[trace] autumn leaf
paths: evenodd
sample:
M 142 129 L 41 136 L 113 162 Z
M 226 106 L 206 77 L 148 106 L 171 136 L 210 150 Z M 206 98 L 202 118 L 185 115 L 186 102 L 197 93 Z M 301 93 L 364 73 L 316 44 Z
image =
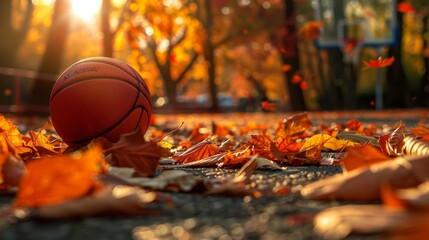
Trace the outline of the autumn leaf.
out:
M 320 28 L 324 25 L 322 22 L 318 21 L 310 21 L 301 27 L 300 31 L 305 39 L 308 40 L 314 40 L 318 38 L 320 36 L 321 32 Z
M 406 2 L 401 2 L 397 4 L 397 11 L 403 13 L 410 13 L 415 12 L 415 9 L 414 8 L 410 3 Z
M 64 149 L 56 149 L 56 148 L 43 133 L 39 132 L 35 132 L 31 130 L 27 133 L 29 134 L 32 141 L 33 146 L 36 148 L 41 155 L 56 155 L 61 153 Z
M 302 112 L 304 113 L 299 113 L 288 118 L 284 120 L 284 130 L 287 136 L 293 136 L 297 135 L 302 134 L 312 126 L 312 122 L 309 120 L 308 115 L 306 112 Z
M 371 60 L 368 62 L 363 62 L 365 66 L 364 69 L 371 68 L 381 68 L 389 66 L 393 63 L 395 59 L 393 55 L 392 57 L 385 59 L 384 59 L 381 57 L 380 57 L 376 60 Z
M 172 157 L 173 159 L 179 163 L 185 163 L 195 161 L 209 157 L 219 153 L 219 148 L 214 144 L 210 138 L 208 138 L 188 149 L 186 151 Z
M 262 109 L 268 112 L 273 112 L 277 110 L 277 108 L 276 104 L 271 102 L 267 100 L 266 101 L 262 101 L 261 104 Z
M 291 66 L 289 64 L 285 64 L 281 66 L 281 71 L 286 72 L 290 71 L 291 70 Z
M 18 186 L 20 182 L 23 175 L 25 174 L 26 168 L 25 164 L 21 158 L 18 158 L 12 155 L 0 154 L 0 184 L 4 184 L 7 186 L 14 186 L 14 187 Z
M 419 125 L 421 126 L 417 126 L 409 130 L 412 134 L 419 138 L 427 136 L 429 136 L 429 128 L 425 126 Z
M 93 147 L 83 153 L 79 152 L 72 155 L 64 155 L 52 157 L 47 157 L 32 161 L 27 164 L 27 170 L 20 183 L 15 205 L 18 207 L 37 207 L 58 204 L 86 196 L 100 187 L 100 183 L 96 180 L 96 176 L 105 172 L 106 164 L 99 147 Z
M 394 157 L 402 155 L 403 151 L 404 142 L 405 134 L 404 136 L 405 125 L 401 123 L 400 123 L 398 127 L 390 134 L 380 136 L 379 139 L 380 147 L 383 153 L 389 156 L 393 156 Z
M 346 140 L 340 140 L 326 134 L 317 134 L 306 140 L 308 141 L 306 141 L 301 147 L 300 152 L 302 151 L 306 151 L 321 144 L 322 144 L 322 146 L 331 150 L 336 151 L 343 149 L 345 147 L 351 147 L 356 145 L 356 144 L 350 141 Z
M 406 209 L 406 201 L 403 200 L 398 197 L 396 192 L 395 191 L 391 186 L 387 184 L 382 184 L 380 190 L 380 196 L 384 206 L 390 209 L 399 209 L 401 210 Z
M 131 167 L 135 169 L 137 174 L 141 176 L 153 176 L 157 168 L 159 160 L 163 153 L 163 148 L 156 142 L 145 142 L 144 137 L 140 130 L 138 129 L 134 132 L 122 135 L 117 143 L 113 144 L 110 148 L 105 149 L 106 155 L 109 155 L 108 159 L 112 166 L 123 167 Z
M 344 158 L 340 159 L 340 161 L 343 166 L 345 171 L 351 171 L 359 168 L 368 166 L 376 163 L 388 161 L 390 159 L 385 155 L 378 149 L 368 144 L 364 144 L 366 145 L 352 147 L 348 147 L 346 154 Z
M 103 215 L 107 216 L 116 215 L 129 215 L 134 216 L 159 214 L 161 210 L 146 206 L 155 201 L 159 201 L 161 199 L 160 194 L 150 191 L 143 190 L 138 187 L 115 185 L 117 186 L 106 186 L 88 196 L 56 204 L 46 205 L 39 207 L 33 211 L 33 215 L 38 218 L 51 220 L 76 218 L 98 216 Z
M 302 82 L 303 81 L 302 77 L 298 74 L 294 74 L 291 79 L 290 82 L 293 84 L 298 84 Z

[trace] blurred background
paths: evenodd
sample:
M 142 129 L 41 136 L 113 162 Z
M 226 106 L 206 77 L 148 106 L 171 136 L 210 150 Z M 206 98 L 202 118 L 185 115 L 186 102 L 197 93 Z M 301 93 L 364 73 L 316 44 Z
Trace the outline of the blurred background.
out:
M 104 56 L 117 58 L 130 64 L 141 74 L 150 87 L 155 112 L 198 112 L 313 111 L 369 109 L 425 108 L 429 107 L 429 10 L 425 0 L 255 0 L 5 0 L 1 0 L 0 8 L 0 112 L 31 112 L 48 113 L 48 102 L 51 89 L 58 75 L 74 62 L 91 56 Z M 388 64 L 383 64 L 384 60 L 395 60 Z

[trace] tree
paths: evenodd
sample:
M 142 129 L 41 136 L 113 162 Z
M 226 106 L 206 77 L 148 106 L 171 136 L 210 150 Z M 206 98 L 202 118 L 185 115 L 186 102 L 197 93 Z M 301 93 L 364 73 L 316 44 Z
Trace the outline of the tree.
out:
M 291 110 L 294 111 L 304 111 L 307 109 L 302 90 L 299 86 L 295 84 L 291 84 L 290 79 L 292 79 L 294 72 L 300 68 L 299 64 L 298 45 L 298 40 L 296 22 L 295 6 L 293 0 L 284 0 L 285 14 L 285 20 L 284 22 L 286 31 L 283 37 L 282 45 L 279 46 L 282 57 L 283 64 L 291 66 L 291 71 L 285 71 L 285 84 L 288 88 Z
M 54 12 L 52 16 L 52 23 L 48 35 L 45 52 L 39 67 L 39 71 L 41 74 L 36 80 L 31 95 L 30 104 L 39 105 L 48 105 L 51 90 L 54 84 L 54 81 L 45 78 L 41 75 L 48 74 L 58 74 L 61 69 L 61 65 L 64 53 L 65 44 L 68 37 L 71 18 L 71 11 L 70 0 L 56 0 L 54 7 Z
M 172 109 L 178 108 L 177 96 L 178 86 L 184 80 L 186 75 L 198 59 L 199 53 L 203 51 L 200 45 L 202 41 L 198 31 L 200 26 L 189 15 L 196 8 L 189 2 L 176 2 L 180 5 L 170 4 L 165 4 L 161 2 L 140 0 L 135 2 L 135 10 L 131 11 L 131 16 L 128 20 L 128 28 L 125 30 L 128 38 L 130 47 L 135 58 L 140 70 L 151 69 L 151 66 L 155 66 L 158 71 L 159 77 L 163 83 L 164 93 L 168 98 L 168 107 Z

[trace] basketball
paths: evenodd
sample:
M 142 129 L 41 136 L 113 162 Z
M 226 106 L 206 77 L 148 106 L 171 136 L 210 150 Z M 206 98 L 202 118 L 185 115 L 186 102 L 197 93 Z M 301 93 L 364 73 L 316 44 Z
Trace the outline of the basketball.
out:
M 145 82 L 137 71 L 128 64 L 116 59 L 104 57 L 93 57 L 76 62 L 64 71 L 58 78 L 51 92 L 49 105 L 52 124 L 63 141 L 70 145 L 85 144 L 98 137 L 103 137 L 112 142 L 116 142 L 122 134 L 129 133 L 139 129 L 145 133 L 149 125 L 152 112 L 151 95 Z

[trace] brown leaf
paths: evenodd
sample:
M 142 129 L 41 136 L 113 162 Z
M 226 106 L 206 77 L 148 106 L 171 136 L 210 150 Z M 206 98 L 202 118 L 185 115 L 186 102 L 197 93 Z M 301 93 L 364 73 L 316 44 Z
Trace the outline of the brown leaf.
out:
M 405 134 L 404 136 L 405 125 L 399 122 L 399 126 L 390 134 L 381 136 L 379 139 L 381 149 L 386 155 L 395 157 L 403 154 L 403 150 L 404 142 Z
M 124 186 L 119 185 L 104 187 L 93 194 L 82 198 L 58 204 L 43 206 L 35 210 L 35 215 L 40 218 L 45 219 L 55 219 L 76 218 L 103 215 L 115 215 L 122 214 L 135 216 L 140 215 L 159 213 L 159 210 L 145 208 L 146 205 L 157 200 L 158 195 L 154 192 L 149 192 L 136 187 Z
M 30 129 L 29 134 L 31 139 L 34 147 L 37 149 L 41 156 L 42 155 L 56 155 L 62 153 L 63 149 L 56 149 L 56 148 L 43 133 L 39 132 L 35 132 L 31 130 Z
M 368 166 L 377 163 L 387 161 L 391 159 L 382 153 L 376 148 L 369 144 L 365 144 L 365 145 L 353 147 L 348 147 L 347 152 L 344 158 L 340 159 L 340 161 L 343 166 L 344 170 L 349 171 L 359 168 Z
M 162 154 L 161 147 L 159 147 L 157 142 L 145 142 L 143 135 L 138 128 L 137 131 L 127 134 L 122 135 L 117 143 L 114 144 L 109 148 L 105 150 L 106 154 L 110 154 L 108 159 L 112 166 L 123 167 L 130 167 L 136 169 L 136 175 L 143 176 L 152 176 L 155 174 L 158 164 L 160 158 Z
M 214 144 L 210 138 L 208 138 L 188 149 L 184 152 L 178 155 L 173 156 L 174 160 L 180 163 L 186 163 L 203 159 L 214 155 L 218 153 L 219 153 L 219 148 Z
M 312 122 L 309 120 L 307 112 L 303 112 L 292 116 L 284 120 L 284 127 L 286 132 L 288 136 L 294 136 L 302 134 L 312 126 Z
M 25 163 L 19 158 L 17 158 L 12 155 L 6 156 L 8 155 L 2 154 L 0 157 L 0 182 L 9 186 L 18 186 L 22 177 L 25 173 L 26 169 Z

